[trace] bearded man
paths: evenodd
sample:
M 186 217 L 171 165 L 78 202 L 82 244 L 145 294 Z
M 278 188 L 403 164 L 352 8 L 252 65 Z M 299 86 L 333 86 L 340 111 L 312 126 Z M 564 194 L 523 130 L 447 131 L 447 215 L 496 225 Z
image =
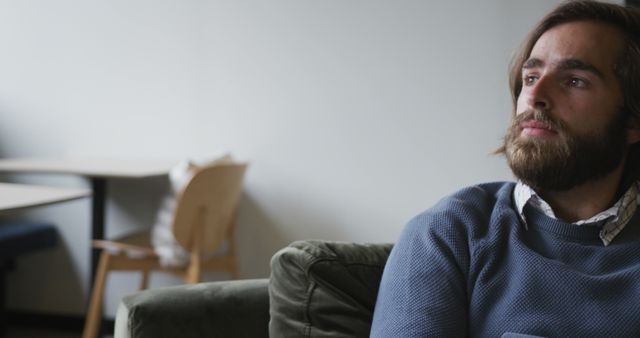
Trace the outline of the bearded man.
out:
M 440 201 L 437 205 L 413 219 L 404 229 L 385 267 L 373 320 L 371 337 L 640 337 L 640 263 L 639 161 L 640 121 L 640 12 L 616 5 L 589 1 L 571 1 L 561 5 L 545 17 L 532 31 L 512 65 L 510 82 L 514 105 L 514 117 L 500 149 L 517 179 L 517 183 L 489 183 L 468 188 Z

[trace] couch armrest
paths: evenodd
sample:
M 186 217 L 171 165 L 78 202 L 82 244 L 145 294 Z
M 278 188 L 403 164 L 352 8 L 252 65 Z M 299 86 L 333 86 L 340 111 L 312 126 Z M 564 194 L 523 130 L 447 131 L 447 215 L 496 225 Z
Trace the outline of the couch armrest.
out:
M 308 240 L 295 242 L 273 255 L 271 262 L 271 275 L 269 288 L 271 321 L 269 329 L 272 337 L 339 338 L 369 337 L 374 307 L 383 270 L 393 244 L 368 244 Z
M 146 290 L 126 297 L 121 302 L 116 319 L 116 337 L 146 338 L 171 337 L 268 337 L 269 308 L 268 279 L 255 279 L 204 283 Z

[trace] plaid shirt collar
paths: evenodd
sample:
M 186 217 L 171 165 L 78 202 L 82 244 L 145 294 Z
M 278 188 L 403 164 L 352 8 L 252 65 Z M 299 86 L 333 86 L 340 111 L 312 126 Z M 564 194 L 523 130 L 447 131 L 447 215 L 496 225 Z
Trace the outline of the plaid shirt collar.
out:
M 611 243 L 615 236 L 621 232 L 634 214 L 640 201 L 639 191 L 639 182 L 634 182 L 620 199 L 611 207 L 586 220 L 582 220 L 572 223 L 578 226 L 601 226 L 600 238 L 605 246 Z M 539 196 L 530 186 L 518 181 L 515 187 L 513 194 L 517 210 L 523 222 L 524 226 L 528 229 L 527 222 L 524 213 L 524 207 L 528 204 L 542 212 L 549 217 L 557 219 L 550 205 Z

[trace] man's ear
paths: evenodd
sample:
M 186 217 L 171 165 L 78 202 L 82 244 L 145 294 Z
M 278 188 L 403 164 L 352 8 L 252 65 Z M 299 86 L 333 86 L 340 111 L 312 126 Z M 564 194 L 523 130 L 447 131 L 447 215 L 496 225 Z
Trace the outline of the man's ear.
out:
M 631 145 L 632 144 L 636 144 L 634 143 L 640 142 L 640 128 L 635 126 L 630 126 L 627 130 L 627 144 Z
M 632 115 L 627 117 L 626 126 L 626 132 L 627 144 L 630 145 L 640 142 L 640 118 Z

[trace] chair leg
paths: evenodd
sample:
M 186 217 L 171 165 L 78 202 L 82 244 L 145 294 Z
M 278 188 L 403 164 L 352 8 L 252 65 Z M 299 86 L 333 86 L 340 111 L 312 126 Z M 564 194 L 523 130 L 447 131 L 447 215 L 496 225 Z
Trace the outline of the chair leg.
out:
M 97 336 L 102 320 L 102 305 L 104 289 L 107 273 L 109 269 L 110 255 L 106 250 L 103 250 L 101 254 L 96 277 L 95 278 L 95 285 L 94 285 L 83 332 L 83 338 L 94 338 Z
M 144 290 L 148 288 L 149 272 L 148 270 L 142 270 L 141 281 L 140 286 L 140 290 Z
M 233 221 L 231 228 L 228 239 L 229 247 L 229 254 L 231 258 L 231 264 L 230 271 L 232 279 L 239 279 L 238 263 L 237 248 L 237 244 L 235 238 L 235 215 Z
M 201 257 L 202 239 L 204 232 L 203 228 L 203 224 L 205 216 L 203 208 L 198 212 L 196 223 L 194 226 L 194 238 L 190 250 L 190 262 L 186 272 L 185 281 L 188 283 L 194 284 L 199 282 L 201 278 L 201 271 L 202 267 L 201 262 Z
M 199 282 L 201 278 L 201 257 L 197 254 L 192 254 L 190 263 L 187 269 L 185 280 L 187 283 L 194 284 Z

